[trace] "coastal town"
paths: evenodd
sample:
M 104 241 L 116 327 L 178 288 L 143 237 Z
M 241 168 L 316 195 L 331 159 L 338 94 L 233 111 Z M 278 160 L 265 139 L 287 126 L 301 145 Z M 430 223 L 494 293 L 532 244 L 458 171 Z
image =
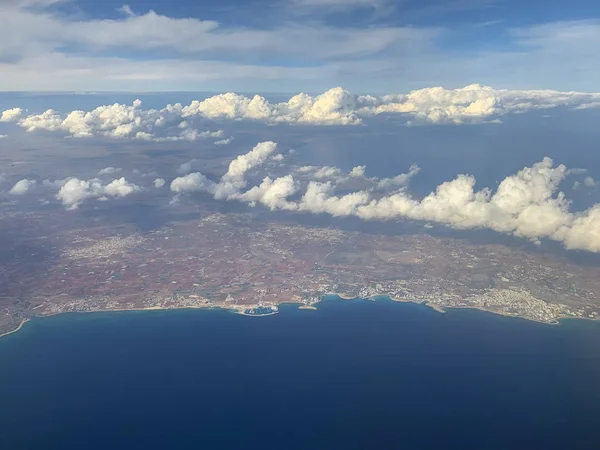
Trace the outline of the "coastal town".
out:
M 281 303 L 295 303 L 306 309 L 315 308 L 325 295 L 336 294 L 343 298 L 375 299 L 384 296 L 400 302 L 422 303 L 442 312 L 450 308 L 473 308 L 545 323 L 554 323 L 566 317 L 593 319 L 600 313 L 600 267 L 593 264 L 579 264 L 564 256 L 546 257 L 543 252 L 526 251 L 503 244 L 482 244 L 463 239 L 424 233 L 381 234 L 350 231 L 330 226 L 301 225 L 283 221 L 264 221 L 249 213 L 224 214 L 205 211 L 197 219 L 172 222 L 158 229 L 142 232 L 133 227 L 83 226 L 75 220 L 68 226 L 59 222 L 48 228 L 46 218 L 25 213 L 1 220 L 26 223 L 20 229 L 33 228 L 27 242 L 16 242 L 19 258 L 4 265 L 0 305 L 4 313 L 0 319 L 0 334 L 12 332 L 28 318 L 74 312 L 192 308 L 222 308 L 253 316 L 276 314 Z M 44 232 L 40 234 L 36 224 L 44 224 Z

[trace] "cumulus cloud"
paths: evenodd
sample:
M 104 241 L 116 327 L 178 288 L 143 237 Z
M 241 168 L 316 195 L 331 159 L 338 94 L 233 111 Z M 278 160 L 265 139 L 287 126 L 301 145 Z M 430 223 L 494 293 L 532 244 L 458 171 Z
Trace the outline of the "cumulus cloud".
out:
M 351 169 L 348 173 L 344 173 L 341 169 L 331 166 L 301 166 L 294 169 L 295 173 L 301 177 L 313 180 L 324 181 L 328 180 L 333 182 L 337 185 L 352 182 L 356 185 L 357 180 L 363 183 L 367 191 L 371 191 L 375 190 L 384 191 L 396 190 L 401 188 L 407 186 L 411 179 L 420 172 L 420 168 L 414 163 L 407 173 L 402 173 L 394 177 L 381 179 L 376 177 L 366 177 L 366 166 L 357 166 Z
M 0 139 L 4 139 L 4 138 L 8 137 L 8 135 L 2 134 L 0 134 Z
M 171 182 L 170 187 L 171 191 L 175 193 L 181 193 L 203 191 L 207 191 L 213 189 L 214 183 L 209 180 L 203 175 L 197 172 L 180 177 L 176 178 Z
M 184 175 L 189 173 L 193 170 L 194 170 L 195 165 L 199 162 L 197 159 L 193 159 L 185 163 L 182 163 L 176 170 L 177 174 Z
M 573 190 L 577 190 L 583 187 L 589 189 L 593 189 L 598 188 L 599 184 L 594 178 L 590 176 L 586 176 L 583 181 L 584 182 L 579 181 L 575 181 L 573 185 Z
M 359 124 L 360 120 L 356 114 L 356 111 L 360 97 L 356 97 L 340 87 L 337 87 L 315 97 L 304 94 L 299 94 L 293 97 L 287 102 L 273 104 L 263 97 L 258 95 L 251 98 L 233 93 L 222 94 L 208 98 L 202 101 L 194 101 L 183 109 L 184 118 L 197 115 L 214 119 L 249 119 L 269 122 L 298 123 L 326 125 L 344 125 Z
M 339 197 L 334 195 L 335 187 L 330 181 L 326 183 L 311 181 L 308 186 L 298 206 L 299 211 L 306 211 L 314 213 L 327 213 L 333 216 L 343 216 L 356 215 L 358 206 L 366 204 L 369 200 L 369 194 L 365 191 L 361 191 L 348 194 Z
M 108 167 L 101 169 L 98 173 L 98 175 L 103 175 L 114 174 L 122 171 L 122 168 Z
M 341 174 L 341 170 L 339 168 L 327 166 L 326 166 L 319 168 L 312 173 L 312 177 L 319 179 L 335 178 L 339 176 Z
M 259 165 L 263 164 L 266 160 L 277 148 L 277 143 L 270 141 L 258 143 L 250 152 L 239 156 L 230 163 L 228 170 L 223 177 L 223 181 L 241 179 L 247 171 Z
M 373 105 L 364 109 L 365 114 L 392 114 L 396 113 L 405 114 L 413 118 L 417 122 L 462 124 L 463 123 L 477 123 L 512 113 L 520 113 L 532 110 L 549 109 L 561 106 L 571 108 L 596 107 L 600 106 L 600 94 L 596 93 L 566 92 L 551 90 L 512 90 L 504 89 L 498 90 L 488 86 L 475 84 L 457 89 L 447 89 L 440 87 L 435 87 L 415 90 L 405 95 L 388 95 L 377 98 L 372 98 Z
M 25 116 L 16 123 L 30 132 L 40 130 L 65 133 L 69 136 L 77 138 L 100 136 L 121 139 L 133 139 L 158 142 L 181 141 L 187 141 L 192 142 L 199 139 L 222 137 L 224 131 L 201 131 L 191 128 L 191 124 L 182 118 L 182 104 L 168 105 L 160 110 L 152 109 L 145 110 L 141 108 L 142 101 L 136 99 L 131 105 L 117 104 L 100 106 L 90 111 L 75 110 L 63 116 L 52 108 L 40 114 Z
M 585 250 L 595 252 L 600 252 L 600 205 L 598 203 L 586 211 L 575 215 L 571 223 L 567 226 L 560 228 L 553 238 L 562 242 L 567 249 L 572 249 Z
M 252 188 L 244 193 L 240 194 L 234 194 L 228 199 L 236 199 L 247 202 L 253 207 L 259 202 L 272 210 L 295 210 L 299 207 L 294 203 L 287 200 L 288 197 L 296 193 L 298 188 L 291 174 L 274 180 L 269 177 L 264 178 L 261 184 Z
M 170 189 L 177 194 L 181 193 L 203 191 L 211 193 L 218 199 L 230 199 L 239 194 L 242 189 L 246 187 L 245 173 L 250 170 L 264 163 L 275 151 L 277 147 L 277 143 L 270 141 L 265 141 L 257 144 L 252 150 L 245 154 L 240 155 L 231 162 L 226 173 L 221 177 L 220 181 L 216 183 L 208 179 L 199 172 L 189 173 L 186 175 L 175 179 L 171 182 Z M 187 165 L 184 169 L 188 169 Z
M 467 175 L 459 175 L 456 179 L 442 184 L 433 192 L 421 200 L 415 199 L 406 192 L 401 191 L 378 198 L 371 198 L 363 191 L 339 198 L 334 196 L 332 186 L 316 186 L 316 194 L 304 201 L 304 210 L 329 213 L 335 215 L 354 215 L 367 220 L 383 220 L 397 218 L 405 218 L 440 223 L 459 229 L 485 228 L 536 240 L 547 238 L 563 242 L 566 247 L 600 252 L 600 222 L 592 222 L 597 213 L 594 208 L 580 213 L 569 212 L 569 203 L 562 192 L 557 192 L 559 184 L 566 177 L 567 169 L 562 165 L 553 168 L 553 162 L 549 157 L 541 161 L 503 180 L 495 192 L 488 188 L 475 192 L 475 177 Z
M 76 178 L 70 178 L 59 182 L 61 185 L 56 197 L 67 209 L 77 209 L 83 201 L 90 199 L 94 199 L 115 198 L 124 197 L 133 193 L 141 191 L 140 187 L 127 181 L 123 178 L 116 179 L 105 185 L 98 179 L 87 180 L 83 180 Z
M 19 119 L 19 117 L 23 114 L 23 110 L 20 108 L 11 108 L 13 109 L 4 110 L 0 116 L 0 122 L 13 122 Z
M 409 172 L 407 173 L 400 174 L 394 177 L 389 178 L 385 178 L 377 181 L 377 188 L 381 190 L 397 189 L 402 187 L 407 186 L 411 179 L 420 172 L 420 168 L 415 164 L 414 164 L 409 168 Z M 364 166 L 362 166 L 363 175 L 364 173 Z M 357 169 L 360 169 L 356 167 L 353 171 Z
M 567 169 L 562 164 L 554 169 L 552 159 L 547 158 L 503 180 L 494 194 L 489 188 L 474 192 L 475 177 L 467 175 L 460 175 L 452 181 L 441 184 L 435 191 L 419 201 L 414 199 L 407 192 L 400 192 L 371 201 L 359 209 L 357 215 L 366 219 L 387 219 L 399 217 L 443 223 L 459 229 L 488 228 L 502 232 L 533 238 L 549 237 L 561 227 L 569 222 L 568 204 L 562 193 L 554 196 L 560 182 L 564 179 Z
M 588 176 L 586 177 L 585 177 L 583 182 L 584 186 L 588 187 L 589 188 L 594 188 L 598 187 L 598 183 L 593 177 L 589 176 Z
M 153 183 L 155 187 L 156 188 L 160 188 L 164 186 L 165 184 L 165 180 L 161 178 L 158 178 L 154 180 Z
M 9 194 L 14 195 L 22 195 L 28 192 L 36 186 L 37 182 L 35 180 L 23 179 L 15 184 L 9 191 Z
M 361 125 L 365 118 L 386 114 L 404 115 L 408 124 L 428 123 L 435 124 L 465 124 L 495 121 L 504 115 L 562 107 L 576 109 L 600 107 L 600 93 L 563 92 L 551 90 L 501 90 L 475 84 L 457 89 L 448 89 L 437 87 L 415 90 L 405 94 L 393 94 L 381 96 L 356 96 L 338 86 L 314 97 L 306 94 L 295 95 L 286 102 L 272 103 L 262 96 L 256 95 L 252 98 L 233 93 L 220 94 L 203 100 L 195 100 L 186 106 L 180 104 L 168 105 L 161 109 L 141 110 L 141 102 L 137 100 L 131 105 L 118 104 L 101 106 L 91 111 L 73 111 L 64 116 L 52 109 L 40 114 L 23 117 L 16 123 L 28 131 L 43 130 L 64 132 L 74 137 L 102 136 L 163 142 L 176 141 L 194 141 L 200 139 L 223 137 L 223 131 L 200 131 L 192 125 L 194 120 L 206 118 L 217 120 L 251 120 L 275 124 L 279 123 L 330 126 Z M 19 116 L 7 110 L 3 114 L 15 121 Z M 217 146 L 231 142 L 229 138 L 216 141 Z
M 357 166 L 345 176 L 339 168 L 306 166 L 293 170 L 300 180 L 290 174 L 274 179 L 268 176 L 258 185 L 246 190 L 247 182 L 244 176 L 250 169 L 261 165 L 277 147 L 272 141 L 259 144 L 250 152 L 233 160 L 226 174 L 217 182 L 213 182 L 200 173 L 192 173 L 176 179 L 171 183 L 171 190 L 177 194 L 200 191 L 212 194 L 216 199 L 237 200 L 253 205 L 262 204 L 272 210 L 300 211 L 337 216 L 354 216 L 366 220 L 386 220 L 403 218 L 441 224 L 458 229 L 488 229 L 529 239 L 536 242 L 546 238 L 563 243 L 566 248 L 600 252 L 600 203 L 587 210 L 576 212 L 570 211 L 570 204 L 563 192 L 559 192 L 559 186 L 571 172 L 563 165 L 554 166 L 552 159 L 546 158 L 505 178 L 495 190 L 487 188 L 475 191 L 476 178 L 472 175 L 460 174 L 455 179 L 440 184 L 433 192 L 421 199 L 414 198 L 407 190 L 408 182 L 421 170 L 414 164 L 407 173 L 384 179 L 365 177 L 365 166 Z M 357 191 L 338 194 L 339 186 L 353 177 L 361 179 L 366 187 Z
M 352 169 L 349 175 L 352 177 L 364 177 L 366 168 L 366 166 L 362 165 L 364 166 L 357 166 Z
M 124 197 L 133 193 L 141 190 L 141 188 L 134 184 L 127 182 L 125 178 L 121 177 L 120 179 L 116 179 L 111 182 L 103 188 L 103 194 L 108 196 L 117 198 Z
M 233 137 L 231 137 L 224 139 L 215 141 L 214 144 L 217 145 L 228 145 L 233 139 Z
M 199 139 L 210 138 L 215 138 L 222 137 L 224 133 L 223 130 L 218 130 L 214 132 L 208 131 L 200 131 L 196 129 L 189 129 L 182 131 L 180 135 L 176 136 L 158 137 L 154 137 L 150 134 L 142 138 L 138 136 L 138 138 L 149 140 L 157 142 L 171 142 L 184 141 L 193 142 Z

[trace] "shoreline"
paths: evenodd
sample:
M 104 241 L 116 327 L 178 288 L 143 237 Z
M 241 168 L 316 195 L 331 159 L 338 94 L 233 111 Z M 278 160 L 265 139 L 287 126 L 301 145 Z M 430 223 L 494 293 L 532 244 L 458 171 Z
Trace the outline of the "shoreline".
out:
M 251 314 L 243 312 L 244 311 L 240 312 L 236 311 L 237 314 L 242 315 L 248 317 L 263 317 L 275 315 L 279 313 L 279 311 L 275 311 L 265 314 Z
M 442 307 L 427 300 L 420 301 L 416 301 L 393 297 L 382 294 L 367 298 L 357 297 L 352 297 L 347 295 L 330 292 L 332 293 L 327 293 L 317 302 L 311 303 L 310 306 L 320 303 L 325 296 L 336 296 L 343 300 L 353 300 L 358 299 L 362 300 L 377 301 L 377 297 L 386 298 L 394 302 L 401 303 L 410 303 L 425 306 L 441 314 L 445 314 L 450 310 L 467 310 L 467 309 L 484 312 L 510 318 L 516 318 L 536 323 L 555 326 L 561 324 L 560 321 L 565 319 L 572 320 L 600 321 L 600 317 L 576 317 L 567 315 L 559 316 L 552 322 L 537 320 L 533 318 L 493 310 L 474 306 L 468 306 Z
M 4 337 L 17 332 L 20 331 L 25 324 L 26 323 L 30 321 L 30 318 L 24 318 L 20 323 L 14 330 L 9 331 L 2 334 L 0 334 L 0 338 Z
M 120 308 L 100 310 L 84 311 L 71 311 L 59 312 L 34 316 L 36 318 L 42 318 L 55 316 L 63 314 L 84 314 L 103 313 L 124 312 L 147 311 L 170 311 L 191 309 L 198 310 L 202 309 L 231 311 L 236 314 L 248 317 L 259 317 L 275 315 L 279 313 L 279 311 L 258 315 L 243 313 L 249 306 L 245 305 L 243 310 L 233 307 L 229 307 L 209 305 L 201 305 L 197 306 L 166 307 L 158 306 L 154 306 L 143 308 Z M 447 307 L 446 309 L 428 301 L 414 301 L 391 297 L 384 295 L 376 296 L 398 303 L 410 303 L 427 307 L 441 314 L 445 314 L 450 310 L 464 310 L 468 309 L 511 318 L 516 318 L 536 323 L 555 326 L 561 324 L 560 320 L 577 320 L 600 321 L 600 317 L 593 318 L 587 317 L 559 316 L 554 322 L 549 322 L 488 309 L 468 306 Z M 284 304 L 299 305 L 298 309 L 305 310 L 318 310 L 317 305 L 323 301 L 327 296 L 334 296 L 342 300 L 360 300 L 377 301 L 376 297 L 365 298 L 336 293 L 331 293 L 323 294 L 318 301 L 307 304 L 301 301 L 296 300 L 282 302 L 278 305 Z M 21 330 L 26 323 L 33 319 L 29 317 L 22 320 L 16 328 L 7 332 L 0 334 L 0 338 L 13 334 Z

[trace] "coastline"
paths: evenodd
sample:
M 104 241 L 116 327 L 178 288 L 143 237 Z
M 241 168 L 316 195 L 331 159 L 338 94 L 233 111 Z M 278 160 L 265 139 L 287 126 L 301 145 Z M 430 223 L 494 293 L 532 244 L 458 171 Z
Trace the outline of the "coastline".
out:
M 21 330 L 25 323 L 29 322 L 31 320 L 28 318 L 26 318 L 22 320 L 18 326 L 18 327 L 13 330 L 0 334 L 0 338 L 4 337 L 17 332 Z
M 319 297 L 318 301 L 307 304 L 301 301 L 285 301 L 280 304 L 300 305 L 297 309 L 308 310 L 318 310 L 317 305 L 327 297 L 332 296 L 336 297 L 342 300 L 360 300 L 377 301 L 377 297 L 385 298 L 398 303 L 411 303 L 425 306 L 441 314 L 445 314 L 450 310 L 454 310 L 469 309 L 512 318 L 517 318 L 528 321 L 548 325 L 561 325 L 560 321 L 564 319 L 577 320 L 600 321 L 600 317 L 596 318 L 564 316 L 557 317 L 555 321 L 550 322 L 489 309 L 467 306 L 461 306 L 444 308 L 426 300 L 421 302 L 390 297 L 385 295 L 365 298 L 330 292 Z M 229 307 L 209 305 L 199 305 L 197 306 L 165 307 L 161 306 L 153 306 L 142 308 L 121 308 L 85 311 L 67 311 L 41 315 L 33 317 L 41 318 L 50 317 L 63 314 L 78 313 L 90 314 L 93 313 L 102 313 L 144 311 L 161 311 L 195 309 L 201 309 L 214 310 L 218 309 L 231 312 L 248 317 L 256 316 L 259 317 L 275 315 L 280 311 L 275 311 L 271 313 L 258 315 L 248 314 L 244 313 L 244 310 L 252 306 L 244 305 L 243 309 L 235 307 Z M 31 320 L 31 318 L 24 318 L 16 328 L 7 332 L 0 334 L 0 338 L 13 334 L 21 330 L 25 324 Z
M 272 313 L 260 314 L 249 314 L 242 311 L 243 312 L 241 312 L 235 310 L 237 314 L 242 315 L 248 317 L 263 317 L 275 315 L 279 313 L 278 311 L 270 312 Z

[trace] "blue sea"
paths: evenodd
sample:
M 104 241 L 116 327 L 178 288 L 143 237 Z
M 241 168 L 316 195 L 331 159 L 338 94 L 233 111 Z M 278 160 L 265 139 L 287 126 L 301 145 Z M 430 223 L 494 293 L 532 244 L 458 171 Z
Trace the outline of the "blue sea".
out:
M 0 339 L 0 449 L 207 449 L 505 449 L 600 449 L 600 323 L 571 320 L 552 326 L 470 310 L 457 310 L 442 314 L 420 305 L 326 298 L 316 312 L 283 305 L 280 314 L 266 317 L 247 317 L 220 310 L 195 310 L 72 314 L 31 320 L 21 331 Z

